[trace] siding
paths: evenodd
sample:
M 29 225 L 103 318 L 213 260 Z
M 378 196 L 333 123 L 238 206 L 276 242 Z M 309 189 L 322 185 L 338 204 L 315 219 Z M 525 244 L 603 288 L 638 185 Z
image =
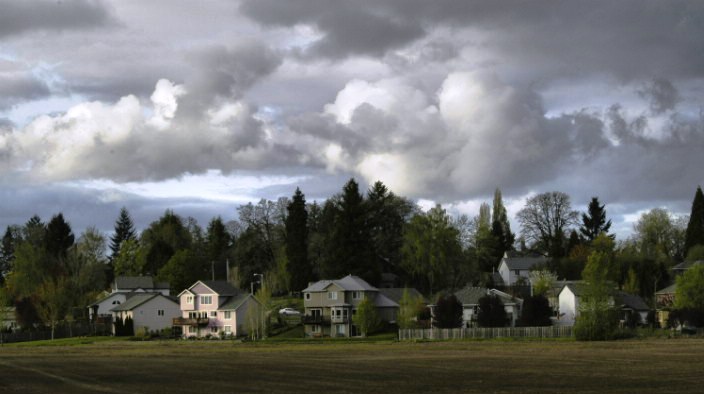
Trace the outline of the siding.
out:
M 173 318 L 179 316 L 181 311 L 178 304 L 162 296 L 154 298 L 139 306 L 133 309 L 133 316 L 135 333 L 141 328 L 146 328 L 151 331 L 172 327 Z M 158 316 L 158 310 L 164 310 L 164 316 Z

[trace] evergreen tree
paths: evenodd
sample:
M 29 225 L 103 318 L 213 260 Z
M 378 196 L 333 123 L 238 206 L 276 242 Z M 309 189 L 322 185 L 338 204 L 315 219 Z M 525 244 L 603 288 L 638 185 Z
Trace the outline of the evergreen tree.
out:
M 536 295 L 534 296 L 530 296 L 525 298 L 522 306 L 521 325 L 528 327 L 545 326 L 550 326 L 552 323 L 550 318 L 552 314 L 552 309 L 550 308 L 548 299 L 541 295 Z
M 494 295 L 487 295 L 477 300 L 479 301 L 477 322 L 480 327 L 503 327 L 507 325 L 508 321 L 508 317 L 503 303 L 499 297 Z
M 379 284 L 381 273 L 381 268 L 374 259 L 369 232 L 367 207 L 363 197 L 360 193 L 358 184 L 354 179 L 350 179 L 345 185 L 341 196 L 334 201 L 335 212 L 333 229 L 329 243 L 331 257 L 327 262 L 327 277 L 339 277 L 349 274 L 353 274 L 361 277 L 373 285 Z
M 232 244 L 232 239 L 220 217 L 216 217 L 209 222 L 207 229 L 205 239 L 205 245 L 207 261 L 210 264 L 209 269 L 214 270 L 213 274 L 216 280 L 226 280 L 228 257 Z
M 582 226 L 580 227 L 580 231 L 585 238 L 590 242 L 594 240 L 600 233 L 608 233 L 612 223 L 611 220 L 606 221 L 606 216 L 605 205 L 600 205 L 599 202 L 598 197 L 593 197 L 588 206 L 588 211 L 586 214 L 582 214 Z
M 494 195 L 492 217 L 492 233 L 496 239 L 500 248 L 499 253 L 502 257 L 505 251 L 514 250 L 513 245 L 515 241 L 515 234 L 511 233 L 510 224 L 507 217 L 507 212 L 503 203 L 501 191 L 497 188 Z
M 695 196 L 692 205 L 691 213 L 686 231 L 686 236 L 684 250 L 686 255 L 691 248 L 697 245 L 704 245 L 704 195 L 700 186 L 695 192 Z
M 286 236 L 285 243 L 286 255 L 288 262 L 288 270 L 290 273 L 290 288 L 297 292 L 307 287 L 308 283 L 314 279 L 312 267 L 308 258 L 308 213 L 306 209 L 306 202 L 305 197 L 299 188 L 297 188 L 287 208 L 288 213 L 285 222 Z
M 44 246 L 47 253 L 48 257 L 54 261 L 49 271 L 55 275 L 67 273 L 66 260 L 69 248 L 74 245 L 75 237 L 69 224 L 64 219 L 63 215 L 59 213 L 50 220 L 46 227 L 46 233 L 44 242 Z
M 397 196 L 392 192 L 381 182 L 377 181 L 369 190 L 367 200 L 369 228 L 373 251 L 376 258 L 376 264 L 382 267 L 383 272 L 397 272 L 401 257 L 401 248 L 403 244 L 403 229 L 406 217 L 410 215 L 412 208 L 411 204 L 405 199 Z
M 462 305 L 454 294 L 448 295 L 441 295 L 438 299 L 435 307 L 433 311 L 433 322 L 436 327 L 441 328 L 458 328 L 462 326 L 462 318 L 463 310 Z
M 119 253 L 122 242 L 132 239 L 136 239 L 136 235 L 133 222 L 126 208 L 122 207 L 118 218 L 116 221 L 114 228 L 114 233 L 111 238 L 110 249 L 111 250 L 110 261 L 114 260 Z
M 15 246 L 20 240 L 20 229 L 16 226 L 8 226 L 0 244 L 0 288 L 4 284 L 6 275 L 12 271 L 12 263 L 14 259 Z

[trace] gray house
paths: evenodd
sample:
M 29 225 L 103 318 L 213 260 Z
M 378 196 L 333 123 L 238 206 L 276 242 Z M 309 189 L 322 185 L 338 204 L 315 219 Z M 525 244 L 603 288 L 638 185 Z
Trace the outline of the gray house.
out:
M 489 289 L 481 287 L 477 287 L 467 286 L 454 294 L 463 306 L 463 327 L 468 328 L 477 326 L 477 320 L 479 308 L 479 299 L 486 296 L 495 296 L 499 297 L 504 305 L 504 308 L 509 319 L 509 326 L 515 326 L 520 317 L 523 300 L 495 289 Z
M 398 289 L 378 289 L 357 276 L 349 275 L 337 280 L 323 280 L 310 284 L 303 292 L 305 313 L 302 319 L 305 327 L 305 335 L 309 337 L 335 336 L 348 337 L 359 335 L 359 329 L 353 324 L 352 317 L 356 312 L 358 304 L 365 299 L 370 299 L 376 308 L 382 320 L 389 322 L 395 322 L 399 304 L 387 295 L 400 300 Z

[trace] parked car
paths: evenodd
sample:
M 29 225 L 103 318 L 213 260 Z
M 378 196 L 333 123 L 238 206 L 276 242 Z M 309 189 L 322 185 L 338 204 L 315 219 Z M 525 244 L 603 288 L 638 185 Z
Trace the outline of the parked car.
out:
M 297 316 L 301 314 L 300 312 L 292 308 L 284 308 L 279 310 L 279 315 L 290 316 Z

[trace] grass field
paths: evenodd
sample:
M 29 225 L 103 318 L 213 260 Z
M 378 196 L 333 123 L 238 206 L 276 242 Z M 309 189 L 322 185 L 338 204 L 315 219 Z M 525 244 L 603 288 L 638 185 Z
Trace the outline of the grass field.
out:
M 403 393 L 410 392 L 530 392 L 553 393 L 579 392 L 652 393 L 672 392 L 685 393 L 703 392 L 704 339 L 646 340 L 593 343 L 566 341 L 472 341 L 401 343 L 393 341 L 361 342 L 317 341 L 288 343 L 259 344 L 211 341 L 145 342 L 84 338 L 53 342 L 50 347 L 39 343 L 0 346 L 0 393 L 132 393 L 331 392 Z

